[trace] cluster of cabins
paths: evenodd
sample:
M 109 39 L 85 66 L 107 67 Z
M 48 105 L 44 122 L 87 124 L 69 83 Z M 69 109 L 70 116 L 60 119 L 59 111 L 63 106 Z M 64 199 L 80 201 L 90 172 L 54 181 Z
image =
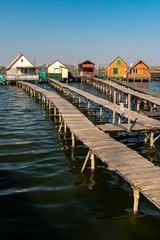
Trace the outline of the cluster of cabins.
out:
M 107 66 L 105 68 L 105 77 L 108 78 L 117 78 L 122 79 L 126 78 L 131 79 L 151 79 L 151 76 L 149 66 L 141 59 L 129 67 L 128 67 L 127 63 L 119 56 Z M 88 60 L 78 64 L 80 76 L 95 76 L 94 63 Z
M 38 73 L 37 67 L 32 63 L 22 54 L 19 54 L 6 68 L 6 80 L 38 80 L 40 75 L 40 77 L 44 77 L 59 78 L 68 79 L 69 73 L 69 71 L 67 67 L 62 63 L 58 60 L 57 60 L 48 66 L 48 70 L 47 73 L 42 72 Z M 151 77 L 149 66 L 141 59 L 134 64 L 132 66 L 128 67 L 126 62 L 120 57 L 117 57 L 116 59 L 107 66 L 105 68 L 105 77 L 110 78 L 117 78 L 122 79 L 120 78 L 137 79 L 150 79 Z M 88 60 L 87 60 L 78 64 L 78 75 L 82 77 L 85 77 L 90 76 L 95 77 L 95 63 L 92 62 Z

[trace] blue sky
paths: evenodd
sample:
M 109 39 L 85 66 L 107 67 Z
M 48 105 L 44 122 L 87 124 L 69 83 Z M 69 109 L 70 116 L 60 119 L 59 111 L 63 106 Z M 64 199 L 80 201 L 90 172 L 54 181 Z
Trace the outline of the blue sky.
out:
M 134 62 L 141 58 L 150 65 L 160 65 L 160 0 L 109 0 L 61 0 L 10 0 L 6 0 L 1 2 L 0 27 L 1 25 L 0 64 L 5 66 L 15 57 L 21 52 L 31 61 L 36 61 L 36 65 L 40 65 L 44 63 L 50 63 L 57 59 L 65 63 L 76 64 L 84 60 L 88 59 L 96 63 L 97 67 L 102 64 L 106 65 L 119 55 L 129 64 Z

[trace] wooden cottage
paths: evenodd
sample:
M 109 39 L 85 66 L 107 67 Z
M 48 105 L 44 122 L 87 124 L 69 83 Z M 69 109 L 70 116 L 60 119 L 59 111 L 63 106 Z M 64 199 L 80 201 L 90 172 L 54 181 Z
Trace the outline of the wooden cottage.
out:
M 58 78 L 68 79 L 68 68 L 62 63 L 58 60 L 56 60 L 56 61 L 49 65 L 48 68 L 48 72 L 47 76 L 49 77 Z
M 94 77 L 95 76 L 94 71 L 94 65 L 96 64 L 88 60 L 87 60 L 85 61 L 84 61 L 78 64 L 78 72 L 80 75 L 81 76 L 90 76 Z
M 109 78 L 126 78 L 127 76 L 127 64 L 122 58 L 118 56 L 117 58 L 106 67 L 105 68 L 105 76 Z
M 149 71 L 149 66 L 141 59 L 134 64 L 128 69 L 128 73 L 127 78 L 130 79 L 149 79 L 151 78 L 150 69 Z
M 39 78 L 38 72 L 37 71 L 37 67 L 32 63 L 22 54 L 19 54 L 6 68 L 6 80 L 38 80 Z

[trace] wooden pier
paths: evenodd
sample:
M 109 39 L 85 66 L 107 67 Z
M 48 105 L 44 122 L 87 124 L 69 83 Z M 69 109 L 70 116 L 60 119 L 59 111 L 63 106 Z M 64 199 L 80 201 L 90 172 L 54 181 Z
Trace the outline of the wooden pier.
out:
M 122 86 L 128 89 L 131 89 L 140 93 L 143 93 L 148 95 L 152 97 L 154 97 L 160 99 L 160 93 L 156 91 L 151 90 L 140 86 L 134 85 L 136 84 L 129 83 L 115 79 L 107 79 L 103 80 L 98 78 L 95 78 L 87 77 L 88 80 L 92 80 L 93 82 L 95 80 L 101 83 L 105 83 L 110 85 L 112 83 L 116 83 L 120 86 Z M 142 98 L 143 100 L 143 96 L 142 94 Z M 144 100 L 146 100 L 145 97 Z M 134 91 L 133 94 L 134 96 Z
M 82 173 L 90 156 L 91 164 L 91 171 L 95 170 L 95 155 L 99 158 L 107 165 L 108 169 L 114 171 L 121 176 L 130 183 L 133 189 L 134 202 L 133 211 L 135 215 L 138 211 L 138 201 L 140 196 L 139 191 L 156 206 L 160 209 L 160 168 L 156 166 L 143 157 L 139 155 L 136 151 L 130 149 L 126 146 L 120 143 L 113 139 L 107 134 L 103 132 L 96 126 L 85 117 L 79 110 L 66 100 L 57 94 L 53 92 L 43 89 L 37 86 L 30 83 L 24 82 L 17 82 L 18 86 L 23 88 L 23 90 L 30 94 L 32 97 L 41 99 L 43 103 L 47 105 L 49 109 L 54 108 L 54 114 L 59 116 L 59 120 L 60 126 L 58 132 L 62 131 L 62 126 L 65 132 L 68 126 L 71 132 L 72 143 L 72 147 L 75 148 L 75 143 L 76 137 L 85 145 L 89 148 L 87 156 L 81 171 Z
M 105 108 L 112 110 L 113 114 L 113 122 L 111 123 L 115 124 L 116 122 L 116 114 L 118 114 L 118 124 L 122 123 L 121 122 L 121 117 L 124 117 L 128 119 L 128 126 L 127 130 L 128 132 L 132 131 L 132 126 L 138 124 L 142 126 L 142 130 L 144 131 L 144 125 L 146 129 L 145 134 L 146 136 L 145 141 L 146 143 L 149 139 L 150 141 L 150 146 L 152 147 L 154 143 L 160 136 L 160 135 L 159 135 L 154 138 L 154 136 L 155 132 L 159 132 L 160 128 L 160 121 L 153 119 L 150 118 L 144 115 L 143 115 L 131 110 L 130 104 L 131 102 L 131 97 L 129 93 L 128 100 L 128 108 L 124 107 L 122 111 L 120 105 L 116 104 L 116 94 L 114 91 L 114 103 L 112 103 L 105 99 L 100 98 L 76 88 L 72 87 L 53 79 L 49 79 L 49 84 L 56 88 L 60 91 L 66 91 L 69 96 L 70 91 L 73 98 L 77 95 L 78 101 L 81 102 L 81 98 L 83 98 L 85 102 L 86 100 L 88 109 L 90 108 L 90 103 L 93 102 L 95 103 L 95 108 L 97 103 L 100 107 L 100 116 L 102 116 L 103 111 L 102 107 Z
M 139 112 L 140 99 L 144 101 L 145 108 L 149 108 L 148 103 L 150 103 L 150 109 L 152 112 L 154 108 L 155 110 L 157 106 L 160 106 L 160 93 L 146 89 L 140 88 L 142 87 L 133 86 L 127 83 L 124 83 L 120 81 L 116 80 L 103 80 L 95 78 L 87 77 L 88 81 L 96 88 L 101 90 L 106 93 L 110 95 L 113 95 L 114 90 L 119 93 L 118 94 L 117 93 L 118 99 L 120 102 L 122 98 L 122 94 L 123 92 L 125 99 L 126 104 L 127 102 L 128 94 L 130 94 L 133 98 L 134 96 L 137 103 L 137 111 Z

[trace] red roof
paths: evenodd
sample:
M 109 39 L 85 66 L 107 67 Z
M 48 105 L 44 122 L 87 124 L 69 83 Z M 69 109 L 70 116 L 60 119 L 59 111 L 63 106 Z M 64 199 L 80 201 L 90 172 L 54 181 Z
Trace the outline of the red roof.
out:
M 85 64 L 87 61 L 87 65 L 89 63 L 94 65 L 96 64 L 88 60 L 86 60 L 78 64 L 79 65 Z

